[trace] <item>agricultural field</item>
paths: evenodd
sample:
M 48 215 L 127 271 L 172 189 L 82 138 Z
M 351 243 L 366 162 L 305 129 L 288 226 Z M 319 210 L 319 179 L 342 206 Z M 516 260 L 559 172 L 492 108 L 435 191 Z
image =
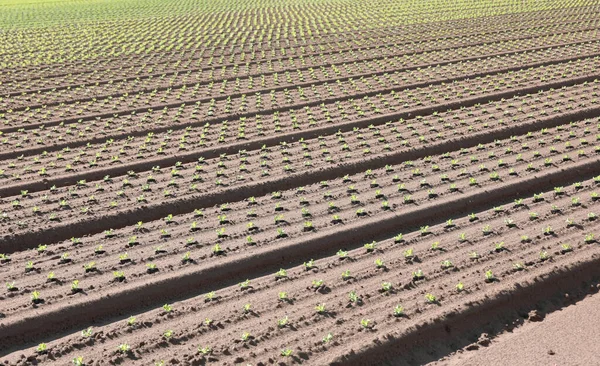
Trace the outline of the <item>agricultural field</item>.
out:
M 600 3 L 590 0 L 409 1 L 391 0 L 0 0 L 0 286 L 0 365 L 344 365 L 501 365 L 517 341 L 525 346 L 572 324 L 571 318 L 593 325 L 578 302 L 592 303 L 600 281 Z M 568 355 L 557 338 L 552 349 L 529 350 L 525 365 L 555 362 L 600 364 L 599 351 Z M 529 329 L 549 315 L 545 328 Z M 510 332 L 522 330 L 511 344 Z

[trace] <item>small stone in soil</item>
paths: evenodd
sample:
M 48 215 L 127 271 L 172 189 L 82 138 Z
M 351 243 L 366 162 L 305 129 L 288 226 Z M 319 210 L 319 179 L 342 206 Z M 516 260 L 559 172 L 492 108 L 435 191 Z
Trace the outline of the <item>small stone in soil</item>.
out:
M 470 351 L 477 350 L 479 349 L 479 345 L 478 345 L 475 343 L 473 343 L 466 347 L 466 350 Z
M 528 313 L 528 320 L 532 321 L 533 322 L 538 322 L 543 320 L 544 319 L 544 315 L 539 313 L 537 310 L 533 310 Z
M 483 332 L 479 338 L 477 343 L 482 346 L 488 346 L 490 343 L 490 339 L 488 334 Z

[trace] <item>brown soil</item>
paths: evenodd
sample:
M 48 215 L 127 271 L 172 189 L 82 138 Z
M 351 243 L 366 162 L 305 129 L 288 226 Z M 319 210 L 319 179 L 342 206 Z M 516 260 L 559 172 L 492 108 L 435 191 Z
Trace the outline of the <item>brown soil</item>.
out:
M 302 16 L 277 6 L 255 19 L 253 11 L 177 15 L 178 23 L 157 17 L 124 23 L 115 42 L 125 49 L 150 42 L 157 50 L 112 56 L 100 51 L 111 44 L 104 37 L 92 46 L 79 28 L 54 30 L 6 31 L 6 35 L 37 43 L 37 50 L 6 45 L 2 55 L 11 59 L 0 73 L 0 278 L 0 356 L 3 365 L 65 365 L 82 356 L 86 365 L 410 365 L 597 364 L 596 323 L 592 315 L 600 279 L 600 73 L 598 4 L 584 0 L 568 10 L 557 0 L 542 9 L 520 13 L 501 2 L 486 9 L 492 16 L 411 24 L 390 0 L 340 6 L 307 5 Z M 419 13 L 425 20 L 459 11 L 451 4 Z M 68 58 L 60 59 L 51 45 L 69 39 Z M 174 38 L 195 46 L 201 33 L 204 46 L 175 49 Z M 94 30 L 112 36 L 114 23 L 103 21 Z M 212 27 L 225 18 L 238 33 Z M 327 20 L 342 13 L 352 25 Z M 285 16 L 286 22 L 274 33 L 273 26 Z
M 563 308 L 555 312 L 529 317 L 525 324 L 511 331 L 493 338 L 489 344 L 478 348 L 476 352 L 465 351 L 455 354 L 444 360 L 432 364 L 457 365 L 504 365 L 509 364 L 532 365 L 567 365 L 596 364 L 600 362 L 600 357 L 598 353 L 598 346 L 595 341 L 599 335 L 600 322 L 594 314 L 600 303 L 600 295 L 595 294 L 580 300 L 574 301 L 564 300 L 570 303 Z M 565 297 L 569 298 L 573 295 L 566 293 Z

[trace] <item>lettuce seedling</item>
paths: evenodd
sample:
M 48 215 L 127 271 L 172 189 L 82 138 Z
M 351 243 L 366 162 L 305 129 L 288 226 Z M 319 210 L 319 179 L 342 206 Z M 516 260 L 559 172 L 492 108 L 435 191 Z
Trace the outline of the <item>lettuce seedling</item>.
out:
M 315 261 L 313 259 L 309 260 L 311 261 L 305 262 L 303 264 L 306 270 L 310 270 L 314 268 L 315 264 L 314 265 Z
M 93 327 L 89 327 L 81 331 L 81 333 L 82 337 L 86 338 L 90 338 L 93 334 Z
M 37 346 L 36 351 L 39 354 L 43 354 L 47 353 L 48 345 L 44 343 L 41 343 Z
M 293 351 L 290 349 L 286 349 L 288 348 L 281 350 L 281 356 L 286 357 L 288 357 L 292 355 Z
M 400 305 L 396 305 L 394 309 L 393 314 L 396 317 L 400 317 L 404 316 L 404 308 Z
M 323 337 L 323 343 L 327 343 L 331 341 L 333 338 L 333 337 L 332 333 L 328 333 L 327 335 Z
M 279 328 L 282 328 L 287 326 L 288 324 L 288 318 L 286 315 L 284 318 L 277 320 L 277 324 Z
M 127 325 L 130 326 L 134 326 L 136 322 L 136 317 L 132 316 L 130 316 L 127 321 Z
M 489 283 L 490 282 L 494 282 L 496 280 L 491 270 L 489 270 L 485 272 L 485 281 Z
M 318 304 L 315 308 L 317 312 L 317 313 L 321 314 L 325 314 L 327 312 L 326 307 L 324 303 L 320 304 Z
M 425 298 L 428 303 L 436 303 L 438 302 L 437 298 L 433 295 L 428 293 L 428 294 L 425 295 Z
M 33 303 L 35 304 L 39 304 L 39 303 L 43 302 L 43 300 L 40 296 L 40 292 L 36 291 L 33 291 L 31 294 L 31 298 Z

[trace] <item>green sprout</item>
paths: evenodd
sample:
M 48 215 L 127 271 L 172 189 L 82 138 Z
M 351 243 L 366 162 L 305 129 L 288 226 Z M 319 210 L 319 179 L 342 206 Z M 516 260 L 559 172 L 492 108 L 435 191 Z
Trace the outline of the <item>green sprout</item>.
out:
M 211 347 L 207 346 L 201 347 L 203 346 L 199 346 L 198 349 L 199 353 L 205 356 L 210 354 L 212 351 Z
M 251 339 L 251 337 L 250 333 L 246 332 L 245 332 L 243 333 L 242 334 L 241 339 L 244 343 L 245 342 Z
M 349 301 L 352 303 L 358 303 L 359 299 L 358 295 L 357 294 L 354 290 L 349 293 Z
M 288 324 L 288 318 L 286 315 L 284 318 L 280 319 L 277 320 L 277 324 L 279 328 L 282 328 L 287 326 Z
M 36 348 L 36 352 L 40 354 L 42 354 L 46 353 L 48 348 L 47 344 L 43 343 L 40 343 Z
M 42 300 L 40 296 L 40 292 L 36 291 L 33 291 L 31 294 L 31 298 L 33 303 L 36 304 L 41 302 Z
M 565 254 L 566 253 L 573 251 L 572 246 L 569 244 L 566 243 L 561 245 L 561 253 Z
M 389 282 L 384 282 L 380 285 L 382 286 L 382 291 L 385 292 L 389 292 L 392 288 L 392 284 Z
M 93 327 L 89 327 L 81 331 L 81 333 L 82 337 L 86 338 L 90 338 L 93 334 Z
M 402 317 L 404 314 L 404 308 L 400 305 L 396 305 L 394 308 L 393 315 L 396 317 Z
M 216 291 L 210 291 L 209 293 L 205 294 L 206 301 L 212 301 L 216 293 L 214 292 Z
M 280 269 L 275 275 L 276 279 L 280 279 L 287 278 L 287 273 L 285 269 Z
M 448 269 L 453 267 L 453 264 L 450 260 L 446 260 L 441 263 L 441 267 L 444 269 Z
M 286 349 L 288 348 L 281 350 L 281 356 L 286 357 L 288 357 L 292 355 L 293 351 L 290 349 Z
M 425 277 L 423 271 L 420 269 L 418 269 L 412 273 L 413 279 L 415 280 L 419 280 L 424 278 Z
M 115 271 L 114 270 L 113 275 L 116 281 L 121 281 L 125 280 L 125 276 L 123 271 Z
M 360 323 L 363 328 L 368 329 L 372 328 L 371 320 L 363 318 L 364 319 L 361 319 Z
M 326 307 L 324 303 L 320 304 L 318 304 L 315 308 L 317 312 L 317 313 L 321 314 L 325 314 L 327 312 Z
M 343 280 L 347 280 L 351 278 L 351 274 L 349 270 L 346 270 L 342 272 L 342 276 L 341 274 Z
M 118 347 L 118 352 L 125 354 L 126 353 L 130 352 L 130 347 L 129 345 L 125 343 L 126 344 L 120 344 Z
M 134 316 L 130 316 L 127 321 L 127 323 L 130 327 L 131 326 L 135 325 L 136 319 Z
M 437 303 L 438 300 L 437 300 L 436 296 L 433 295 L 429 293 L 425 295 L 425 298 L 428 303 Z
M 312 259 L 307 262 L 304 262 L 303 265 L 304 266 L 306 270 L 310 270 L 310 269 L 314 268 L 315 264 L 315 261 Z

